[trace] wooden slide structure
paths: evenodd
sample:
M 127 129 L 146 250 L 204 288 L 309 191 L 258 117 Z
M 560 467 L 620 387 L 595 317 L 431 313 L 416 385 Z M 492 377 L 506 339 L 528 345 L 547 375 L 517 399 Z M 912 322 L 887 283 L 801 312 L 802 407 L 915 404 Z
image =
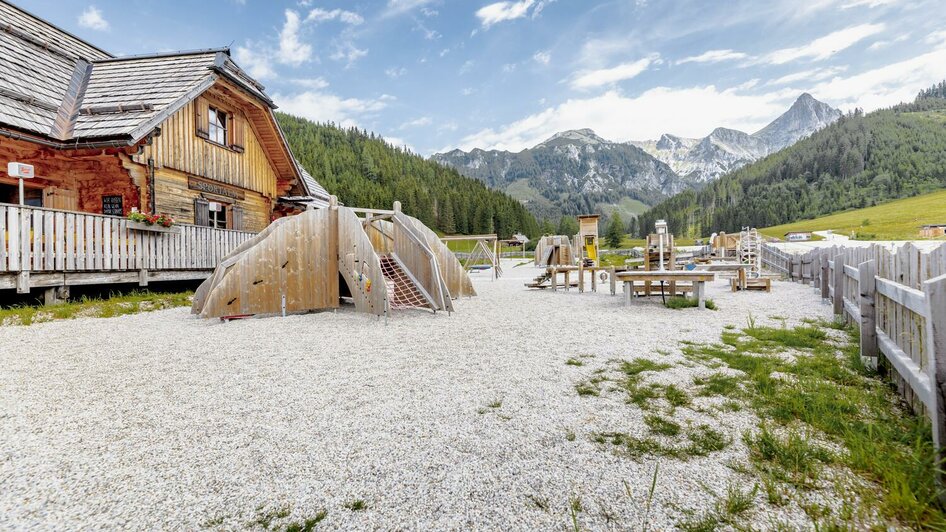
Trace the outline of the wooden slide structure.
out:
M 440 242 L 435 233 L 418 220 L 402 213 L 397 202 L 392 212 L 342 207 L 334 199 L 327 209 L 310 210 L 297 215 L 276 220 L 262 232 L 236 249 L 219 264 L 213 275 L 202 284 L 195 293 L 192 312 L 204 318 L 225 318 L 294 313 L 339 308 L 343 297 L 350 297 L 357 311 L 381 316 L 389 314 L 391 310 L 413 308 L 453 311 L 452 298 L 475 295 L 471 281 L 453 254 Z M 357 217 L 359 212 L 367 214 L 364 219 Z

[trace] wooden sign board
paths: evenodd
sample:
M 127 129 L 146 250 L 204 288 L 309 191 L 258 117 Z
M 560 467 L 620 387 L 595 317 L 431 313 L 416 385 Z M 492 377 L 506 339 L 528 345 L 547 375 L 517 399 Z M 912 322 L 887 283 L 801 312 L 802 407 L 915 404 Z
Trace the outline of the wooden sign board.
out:
M 212 181 L 188 176 L 188 189 L 195 190 L 210 194 L 238 200 L 245 200 L 245 192 L 241 189 Z
M 123 195 L 102 195 L 102 214 L 116 216 L 124 216 L 123 203 Z

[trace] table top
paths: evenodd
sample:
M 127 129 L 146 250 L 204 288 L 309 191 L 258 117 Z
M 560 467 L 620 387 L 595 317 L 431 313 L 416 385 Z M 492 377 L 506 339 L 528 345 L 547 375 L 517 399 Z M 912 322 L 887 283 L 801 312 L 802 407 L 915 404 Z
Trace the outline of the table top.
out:
M 690 271 L 684 270 L 669 270 L 661 271 L 638 271 L 616 272 L 615 275 L 618 279 L 626 281 L 643 280 L 672 280 L 701 281 L 711 281 L 715 279 L 715 273 L 711 272 L 695 270 Z

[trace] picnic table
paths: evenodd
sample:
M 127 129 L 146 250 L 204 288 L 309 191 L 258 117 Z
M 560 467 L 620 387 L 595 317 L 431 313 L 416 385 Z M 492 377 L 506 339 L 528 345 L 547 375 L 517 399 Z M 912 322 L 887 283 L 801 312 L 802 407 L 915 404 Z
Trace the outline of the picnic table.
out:
M 715 280 L 715 273 L 706 271 L 694 270 L 690 271 L 684 270 L 668 270 L 662 271 L 656 270 L 654 271 L 628 271 L 615 273 L 617 280 L 623 283 L 625 306 L 630 306 L 634 291 L 634 282 L 670 282 L 685 281 L 692 282 L 700 310 L 705 308 L 705 283 Z

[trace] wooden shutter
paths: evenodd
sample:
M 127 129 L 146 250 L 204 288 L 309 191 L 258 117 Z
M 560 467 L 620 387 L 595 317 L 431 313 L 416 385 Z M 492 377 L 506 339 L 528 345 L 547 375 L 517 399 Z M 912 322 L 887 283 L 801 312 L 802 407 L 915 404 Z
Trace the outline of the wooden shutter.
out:
M 231 129 L 230 148 L 238 152 L 243 153 L 245 149 L 245 142 L 244 138 L 245 132 L 245 124 L 243 118 L 235 113 L 230 118 L 231 122 L 230 127 Z
M 202 98 L 198 98 L 195 102 L 196 135 L 205 139 L 209 139 L 209 105 L 206 99 Z
M 237 205 L 233 205 L 230 209 L 229 228 L 235 230 L 244 230 L 243 221 L 244 216 L 244 212 L 243 208 Z
M 205 199 L 199 197 L 194 199 L 194 224 L 198 226 L 210 226 L 209 202 Z

